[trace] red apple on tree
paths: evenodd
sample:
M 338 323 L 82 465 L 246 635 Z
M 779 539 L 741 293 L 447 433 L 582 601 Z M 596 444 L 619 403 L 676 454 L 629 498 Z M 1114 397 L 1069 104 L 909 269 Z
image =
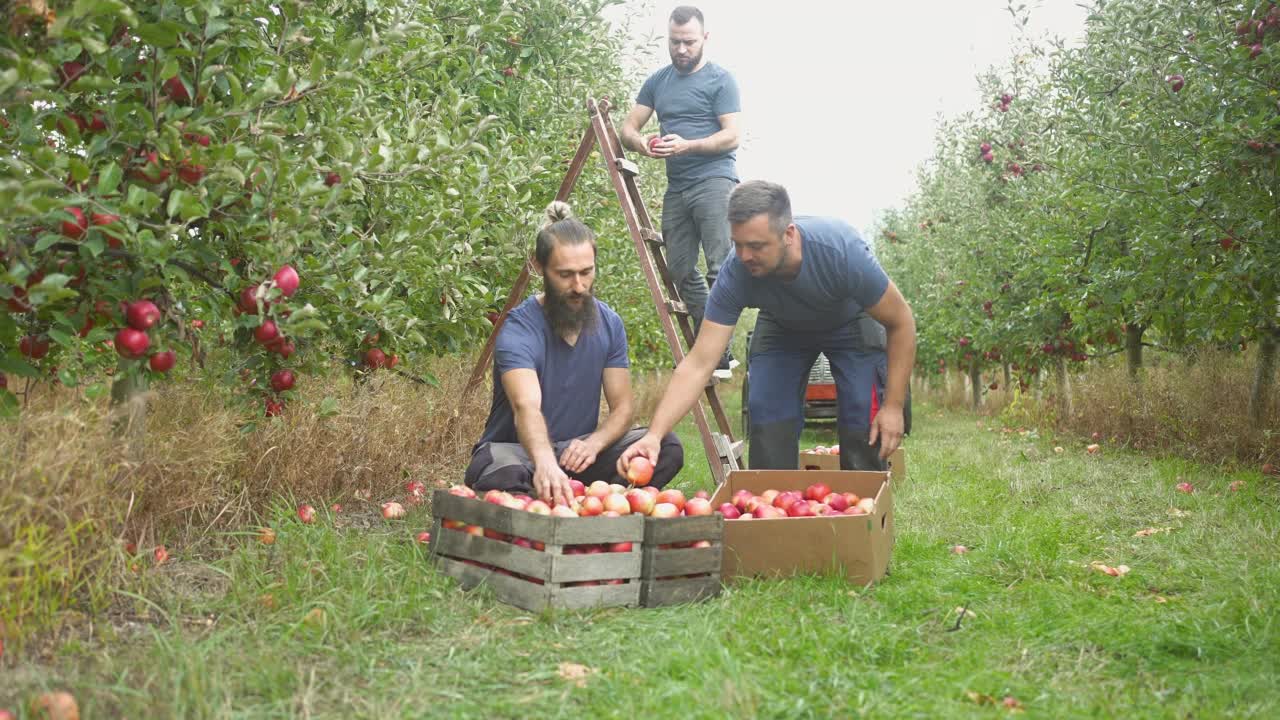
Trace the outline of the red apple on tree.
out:
M 88 227 L 89 223 L 83 211 L 78 207 L 68 207 L 63 210 L 72 216 L 73 220 L 64 220 L 61 224 L 61 233 L 66 237 L 73 240 L 81 238 Z
M 152 355 L 149 360 L 149 365 L 152 371 L 163 373 L 167 372 L 173 368 L 176 360 L 176 356 L 174 351 L 170 350 L 156 353 Z
M 118 331 L 114 339 L 114 347 L 121 356 L 127 359 L 140 359 L 146 352 L 150 343 L 147 334 L 130 326 Z
M 331 171 L 326 174 L 324 181 L 325 185 L 331 187 L 341 183 L 341 176 L 336 172 Z
M 281 292 L 284 297 L 289 297 L 293 295 L 299 287 L 300 281 L 297 271 L 290 265 L 284 265 L 277 271 L 273 277 L 274 282 Z
M 1180 74 L 1172 74 L 1167 79 L 1171 90 L 1175 93 L 1179 92 L 1184 87 L 1184 77 Z
M 125 318 L 129 326 L 137 330 L 144 331 L 148 330 L 159 321 L 161 314 L 157 306 L 149 300 L 138 300 L 128 304 L 125 308 Z
M 48 336 L 42 336 L 26 335 L 19 340 L 19 350 L 21 355 L 33 360 L 39 360 L 46 356 L 50 347 L 50 342 Z
M 265 319 L 263 323 L 254 330 L 255 339 L 260 343 L 267 344 L 279 336 L 279 332 L 275 323 L 269 319 Z
M 270 384 L 273 390 L 277 392 L 285 392 L 292 389 L 295 383 L 295 377 L 293 371 L 286 369 L 276 371 L 270 376 Z
M 191 98 L 188 90 L 180 76 L 176 75 L 167 79 L 163 84 L 164 91 L 169 98 L 180 104 L 185 104 L 189 102 Z

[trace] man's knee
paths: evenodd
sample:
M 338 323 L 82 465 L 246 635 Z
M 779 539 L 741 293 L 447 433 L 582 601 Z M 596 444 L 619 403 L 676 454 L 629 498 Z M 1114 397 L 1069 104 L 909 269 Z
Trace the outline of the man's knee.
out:
M 532 478 L 532 469 L 518 463 L 507 464 L 495 467 L 493 454 L 488 447 L 482 447 L 475 452 L 464 476 L 464 483 L 479 494 L 494 489 L 516 493 L 531 493 L 533 489 Z
M 663 438 L 660 446 L 658 462 L 654 469 L 654 473 L 651 484 L 660 489 L 673 479 L 683 467 L 684 457 L 682 444 L 674 432 L 669 432 Z

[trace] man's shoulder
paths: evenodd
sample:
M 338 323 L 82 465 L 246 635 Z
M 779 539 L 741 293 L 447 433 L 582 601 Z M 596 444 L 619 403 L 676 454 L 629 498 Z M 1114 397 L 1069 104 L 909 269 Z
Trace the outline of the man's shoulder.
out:
M 668 64 L 653 72 L 645 81 L 643 85 L 654 85 L 662 83 L 669 79 L 674 72 L 674 67 Z
M 794 222 L 808 241 L 820 246 L 836 249 L 846 247 L 851 243 L 864 243 L 860 233 L 848 222 L 840 218 L 825 216 L 795 216 Z
M 596 298 L 597 307 L 600 315 L 606 326 L 612 328 L 625 330 L 620 315 L 601 299 Z
M 735 76 L 725 67 L 713 62 L 708 62 L 700 72 L 709 72 L 709 77 L 717 79 L 728 79 L 732 80 Z

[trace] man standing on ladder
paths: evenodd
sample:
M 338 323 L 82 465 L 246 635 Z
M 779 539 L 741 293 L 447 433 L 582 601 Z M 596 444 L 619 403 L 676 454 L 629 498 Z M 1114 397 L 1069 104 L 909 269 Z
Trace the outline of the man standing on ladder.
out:
M 709 292 L 730 249 L 727 209 L 729 194 L 738 181 L 734 153 L 739 143 L 740 96 L 734 79 L 724 68 L 704 60 L 703 51 L 707 36 L 702 13 L 695 7 L 679 6 L 671 13 L 668 26 L 671 63 L 646 79 L 621 129 L 619 140 L 625 147 L 649 158 L 665 160 L 668 184 L 663 202 L 661 230 L 667 249 L 666 259 L 671 278 L 697 329 L 701 325 Z M 714 371 L 718 377 L 727 377 L 737 362 L 726 347 Z M 656 110 L 662 134 L 645 137 L 639 133 Z M 700 248 L 705 255 L 707 270 L 705 280 L 697 267 Z
M 825 217 L 792 217 L 789 197 L 781 185 L 753 180 L 734 189 L 727 212 L 735 251 L 711 292 L 703 328 L 693 348 L 677 368 L 645 434 L 617 460 L 620 474 L 637 454 L 658 461 L 661 437 L 688 412 L 704 389 L 744 307 L 761 309 L 750 355 L 750 466 L 754 469 L 796 469 L 799 437 L 803 427 L 804 384 L 818 353 L 826 354 L 836 380 L 842 470 L 886 470 L 885 460 L 899 447 L 904 431 L 904 408 L 915 352 L 915 324 L 911 309 L 857 232 L 845 222 Z M 887 352 L 867 349 L 862 311 L 885 328 Z

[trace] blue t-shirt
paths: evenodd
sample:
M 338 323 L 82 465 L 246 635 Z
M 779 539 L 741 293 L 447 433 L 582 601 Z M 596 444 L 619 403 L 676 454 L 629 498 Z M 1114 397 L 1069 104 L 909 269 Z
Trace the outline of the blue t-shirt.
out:
M 889 280 L 868 246 L 856 230 L 846 222 L 831 218 L 798 216 L 793 219 L 802 236 L 802 264 L 797 278 L 786 280 L 776 277 L 754 278 L 734 253 L 727 258 L 710 293 L 704 317 L 718 324 L 735 325 L 744 307 L 755 307 L 785 329 L 800 332 L 829 332 L 853 322 L 862 310 L 877 303 L 887 289 Z
M 680 74 L 671 64 L 659 70 L 645 81 L 636 98 L 636 103 L 654 109 L 657 113 L 662 135 L 675 134 L 689 140 L 706 138 L 721 130 L 719 116 L 740 112 L 739 90 L 733 78 L 723 67 L 707 62 L 699 71 L 689 74 Z M 688 153 L 666 159 L 668 190 L 683 190 L 705 178 L 722 177 L 737 181 L 735 153 L 731 151 L 717 154 Z
M 535 297 L 530 297 L 509 313 L 498 335 L 494 353 L 494 391 L 491 409 L 483 434 L 476 447 L 489 442 L 518 442 L 513 409 L 500 380 L 506 371 L 523 368 L 536 370 L 542 394 L 541 408 L 551 442 L 566 440 L 593 432 L 598 425 L 604 368 L 629 368 L 627 337 L 623 324 L 616 312 L 597 299 L 597 318 L 593 327 L 581 333 L 575 346 L 571 346 L 552 330 L 541 305 Z

